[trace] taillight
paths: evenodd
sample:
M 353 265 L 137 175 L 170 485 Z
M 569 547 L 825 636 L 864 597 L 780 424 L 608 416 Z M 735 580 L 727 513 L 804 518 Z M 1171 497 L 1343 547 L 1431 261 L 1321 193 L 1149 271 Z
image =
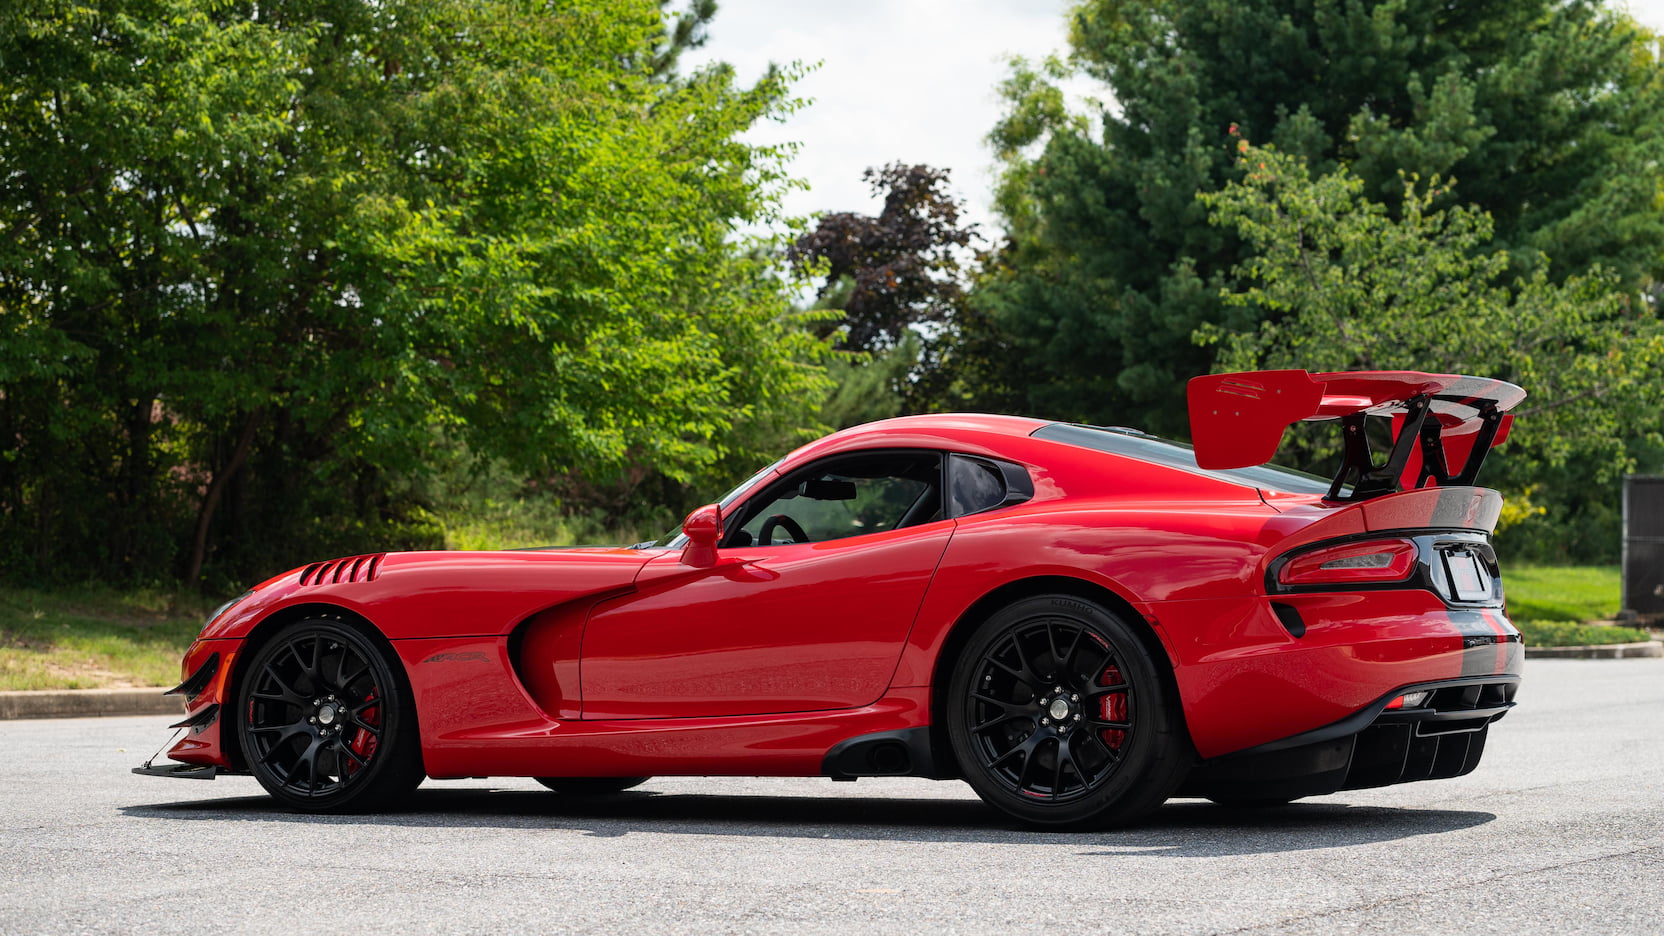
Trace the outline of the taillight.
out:
M 1284 564 L 1277 573 L 1278 583 L 1287 586 L 1330 584 L 1383 583 L 1400 581 L 1409 577 L 1415 566 L 1417 547 L 1412 541 L 1401 539 L 1386 539 L 1350 543 L 1323 548 L 1300 555 Z

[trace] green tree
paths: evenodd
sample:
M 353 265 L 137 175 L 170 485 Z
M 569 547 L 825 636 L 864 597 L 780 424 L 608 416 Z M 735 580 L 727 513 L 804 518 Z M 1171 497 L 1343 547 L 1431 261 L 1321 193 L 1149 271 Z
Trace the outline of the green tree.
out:
M 1471 205 L 1436 206 L 1451 190 L 1438 179 L 1402 182 L 1397 216 L 1366 196 L 1366 182 L 1342 167 L 1314 180 L 1301 159 L 1242 141 L 1242 179 L 1200 199 L 1212 222 L 1235 232 L 1251 254 L 1232 271 L 1242 286 L 1222 296 L 1227 306 L 1256 310 L 1261 321 L 1254 330 L 1234 332 L 1204 325 L 1199 336 L 1204 344 L 1222 343 L 1218 366 L 1224 370 L 1303 368 L 1315 371 L 1412 369 L 1493 376 L 1526 386 L 1530 397 L 1518 410 L 1510 451 L 1554 465 L 1576 456 L 1584 471 L 1607 481 L 1629 465 L 1624 443 L 1636 416 L 1662 400 L 1655 374 L 1664 362 L 1664 325 L 1639 297 L 1623 290 L 1617 277 L 1598 268 L 1557 283 L 1540 267 L 1525 275 L 1513 274 L 1508 251 L 1495 248 L 1492 218 Z
M 261 4 L 196 0 L 110 0 L 95 7 L 31 0 L 14 6 L 0 48 L 0 221 L 12 236 L 0 247 L 0 428 L 11 442 L 0 465 L 0 547 L 38 573 L 198 577 L 208 562 L 230 577 L 302 560 L 313 550 L 358 548 L 410 538 L 408 481 L 423 474 L 435 439 L 453 439 L 527 474 L 616 470 L 629 463 L 688 478 L 743 449 L 746 425 L 803 419 L 803 402 L 820 394 L 819 342 L 790 321 L 789 291 L 760 253 L 730 239 L 736 227 L 775 216 L 786 153 L 738 139 L 756 120 L 791 109 L 785 72 L 742 88 L 724 66 L 676 75 L 675 52 L 697 42 L 712 3 L 673 16 L 656 0 L 298 0 Z
M 1189 340 L 1200 326 L 1250 330 L 1270 309 L 1225 305 L 1217 298 L 1246 254 L 1232 228 L 1211 225 L 1197 192 L 1216 192 L 1237 177 L 1229 127 L 1306 159 L 1319 176 L 1346 165 L 1368 198 L 1400 211 L 1401 173 L 1460 178 L 1462 198 L 1492 217 L 1494 243 L 1521 274 L 1548 267 L 1556 278 L 1579 274 L 1599 264 L 1633 289 L 1664 275 L 1664 204 L 1657 153 L 1664 150 L 1664 101 L 1656 41 L 1623 15 L 1580 0 L 1481 0 L 1456 4 L 1422 0 L 1083 0 L 1071 12 L 1069 58 L 1034 67 L 1019 64 L 1003 88 L 1010 109 L 991 137 L 1006 166 L 997 201 L 1011 240 L 974 300 L 1010 355 L 993 382 L 1010 393 L 995 404 L 1075 418 L 1124 421 L 1171 433 L 1184 431 L 1181 382 L 1213 368 L 1215 350 Z M 1068 112 L 1055 80 L 1076 71 L 1104 83 L 1107 105 L 1089 118 Z
M 1664 362 L 1664 323 L 1639 295 L 1624 288 L 1619 277 L 1598 267 L 1556 283 L 1541 265 L 1522 275 L 1494 240 L 1492 217 L 1470 205 L 1439 206 L 1461 192 L 1438 179 L 1401 181 L 1397 214 L 1368 196 L 1365 181 L 1343 167 L 1313 179 L 1303 159 L 1239 140 L 1241 180 L 1200 199 L 1212 222 L 1239 235 L 1248 254 L 1231 272 L 1240 285 L 1221 296 L 1227 307 L 1252 310 L 1260 324 L 1237 332 L 1206 324 L 1197 335 L 1203 344 L 1220 347 L 1219 369 L 1414 370 L 1494 376 L 1523 385 L 1530 396 L 1515 412 L 1516 425 L 1488 477 L 1523 493 L 1550 477 L 1558 482 L 1543 496 L 1557 508 L 1595 509 L 1633 462 L 1626 441 L 1641 433 L 1659 442 L 1658 410 L 1664 398 L 1656 376 Z M 1297 433 L 1307 460 L 1339 453 L 1334 431 Z M 1617 539 L 1609 529 L 1575 542 L 1587 558 L 1609 555 Z

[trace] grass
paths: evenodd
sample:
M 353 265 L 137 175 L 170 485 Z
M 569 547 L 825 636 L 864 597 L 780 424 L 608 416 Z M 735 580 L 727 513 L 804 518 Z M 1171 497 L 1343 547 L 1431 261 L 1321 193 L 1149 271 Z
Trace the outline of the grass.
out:
M 48 592 L 0 587 L 0 690 L 66 689 L 171 686 L 179 681 L 181 656 L 216 603 L 214 599 L 146 590 L 124 591 L 89 586 Z
M 1621 608 L 1621 574 L 1618 566 L 1527 566 L 1505 565 L 1502 574 L 1509 614 L 1513 620 L 1580 622 L 1612 619 Z
M 1626 627 L 1588 625 L 1588 621 L 1612 619 L 1621 607 L 1621 572 L 1618 566 L 1507 566 L 1502 570 L 1509 616 L 1522 634 L 1526 645 L 1546 647 L 1595 645 L 1637 642 L 1651 639 L 1647 631 Z

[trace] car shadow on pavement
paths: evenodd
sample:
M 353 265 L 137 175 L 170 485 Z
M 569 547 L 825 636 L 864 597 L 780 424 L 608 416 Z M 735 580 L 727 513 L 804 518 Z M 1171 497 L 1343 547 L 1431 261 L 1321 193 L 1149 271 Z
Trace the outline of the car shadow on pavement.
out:
M 1475 827 L 1495 820 L 1495 814 L 1478 811 L 1350 805 L 1330 802 L 1301 803 L 1251 810 L 1226 808 L 1199 801 L 1172 800 L 1138 825 L 1122 829 L 1083 833 L 1036 831 L 1020 826 L 973 799 L 835 796 L 831 797 L 744 795 L 633 791 L 605 796 L 575 797 L 534 791 L 481 789 L 453 790 L 427 788 L 419 791 L 401 811 L 361 815 L 327 816 L 290 813 L 265 795 L 123 807 L 126 816 L 147 819 L 249 821 L 449 828 L 499 828 L 568 830 L 599 837 L 619 837 L 639 833 L 809 838 L 843 840 L 960 842 L 1045 842 L 1096 847 L 1085 856 L 1126 855 L 1192 857 L 1275 853 L 1393 841 Z

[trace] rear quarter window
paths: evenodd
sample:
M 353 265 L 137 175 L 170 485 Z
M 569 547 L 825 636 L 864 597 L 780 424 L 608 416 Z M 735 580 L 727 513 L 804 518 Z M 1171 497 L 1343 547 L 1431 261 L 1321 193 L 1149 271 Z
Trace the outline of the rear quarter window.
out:
M 950 457 L 948 464 L 948 483 L 950 494 L 950 516 L 959 517 L 989 509 L 1000 505 L 1005 499 L 1007 488 L 1000 471 L 994 465 L 983 460 L 955 455 Z

